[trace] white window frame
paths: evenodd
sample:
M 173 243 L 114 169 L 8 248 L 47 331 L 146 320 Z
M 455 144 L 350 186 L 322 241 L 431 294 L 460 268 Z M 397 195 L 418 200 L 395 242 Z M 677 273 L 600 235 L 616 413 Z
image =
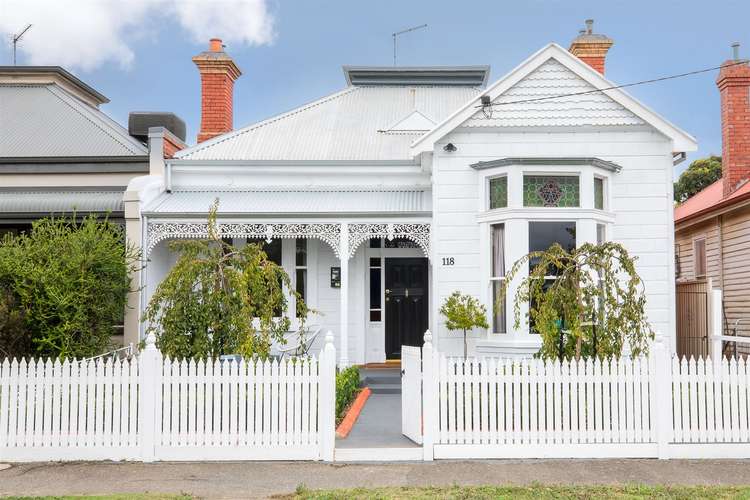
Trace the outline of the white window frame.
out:
M 506 296 L 506 333 L 494 333 L 492 326 L 492 273 L 491 224 L 505 224 L 505 267 L 506 273 L 517 259 L 528 253 L 528 222 L 537 221 L 563 222 L 568 221 L 576 223 L 576 245 L 597 242 L 597 224 L 605 224 L 605 239 L 609 241 L 616 216 L 611 210 L 611 186 L 613 173 L 608 170 L 590 165 L 528 166 L 516 164 L 478 170 L 478 199 L 476 221 L 480 227 L 480 272 L 487 289 L 483 292 L 488 321 L 487 338 L 500 342 L 510 342 L 516 344 L 538 344 L 541 340 L 538 335 L 530 334 L 528 325 L 522 325 L 520 329 L 514 328 L 514 317 L 513 300 L 519 283 L 528 273 L 528 268 L 522 268 L 514 282 L 509 284 Z M 523 179 L 523 175 L 579 176 L 579 207 L 523 207 Z M 507 208 L 489 209 L 489 180 L 501 176 L 508 176 L 508 204 Z M 594 176 L 604 179 L 604 209 L 594 209 Z M 521 318 L 525 317 L 528 306 L 521 305 Z

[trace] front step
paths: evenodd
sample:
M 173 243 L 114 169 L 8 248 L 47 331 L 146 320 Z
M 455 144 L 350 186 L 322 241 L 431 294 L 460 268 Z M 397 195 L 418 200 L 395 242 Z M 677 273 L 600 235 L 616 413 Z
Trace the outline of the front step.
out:
M 360 376 L 361 384 L 370 388 L 373 394 L 401 394 L 401 378 L 400 369 L 387 368 L 389 369 L 361 369 Z

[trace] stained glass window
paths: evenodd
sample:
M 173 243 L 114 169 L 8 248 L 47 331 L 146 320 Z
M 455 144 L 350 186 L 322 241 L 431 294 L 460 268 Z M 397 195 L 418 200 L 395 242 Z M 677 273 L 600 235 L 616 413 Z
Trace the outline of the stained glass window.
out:
M 503 208 L 507 207 L 507 177 L 498 177 L 490 180 L 490 209 Z
M 594 208 L 602 210 L 604 209 L 604 180 L 601 178 L 594 178 Z
M 529 207 L 579 207 L 579 180 L 577 176 L 547 176 L 525 175 L 523 182 L 523 194 L 524 206 Z

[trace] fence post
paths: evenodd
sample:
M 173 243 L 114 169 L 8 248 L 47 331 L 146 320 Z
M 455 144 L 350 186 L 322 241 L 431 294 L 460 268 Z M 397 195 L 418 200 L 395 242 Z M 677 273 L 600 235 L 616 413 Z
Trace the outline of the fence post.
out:
M 325 461 L 330 462 L 334 461 L 335 432 L 336 364 L 336 350 L 333 343 L 334 339 L 332 332 L 328 331 L 325 337 L 325 344 L 320 356 L 319 362 L 320 400 L 318 411 L 318 416 L 320 424 L 320 458 Z
M 145 347 L 139 354 L 139 432 L 141 443 L 141 454 L 143 462 L 151 462 L 155 460 L 155 446 L 157 431 L 156 413 L 157 406 L 160 402 L 157 397 L 161 394 L 162 355 L 155 345 L 156 340 L 153 333 L 149 333 L 145 340 Z
M 422 350 L 422 407 L 423 461 L 432 461 L 434 457 L 434 442 L 436 433 L 437 413 L 438 412 L 436 384 L 436 371 L 435 354 L 433 350 L 432 338 L 432 334 L 428 328 L 424 335 L 424 344 Z
M 657 331 L 650 356 L 651 360 L 651 379 L 655 386 L 652 402 L 655 419 L 655 425 L 658 459 L 669 459 L 669 444 L 671 440 L 673 431 L 673 424 L 672 420 L 673 408 L 672 379 L 670 350 L 667 348 L 664 336 Z
M 716 367 L 720 366 L 723 355 L 722 351 L 723 343 L 721 336 L 724 335 L 722 315 L 723 313 L 722 294 L 722 290 L 709 289 L 708 292 L 710 295 L 710 309 L 711 313 L 710 322 L 710 342 L 711 340 L 710 350 L 713 366 Z

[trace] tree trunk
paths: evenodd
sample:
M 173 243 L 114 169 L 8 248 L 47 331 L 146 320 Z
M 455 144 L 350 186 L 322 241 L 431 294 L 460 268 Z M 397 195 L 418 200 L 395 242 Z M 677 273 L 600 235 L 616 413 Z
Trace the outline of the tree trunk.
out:
M 466 361 L 467 357 L 467 339 L 466 337 L 467 333 L 465 329 L 464 329 L 463 333 L 464 333 L 463 337 L 464 349 L 464 358 Z

